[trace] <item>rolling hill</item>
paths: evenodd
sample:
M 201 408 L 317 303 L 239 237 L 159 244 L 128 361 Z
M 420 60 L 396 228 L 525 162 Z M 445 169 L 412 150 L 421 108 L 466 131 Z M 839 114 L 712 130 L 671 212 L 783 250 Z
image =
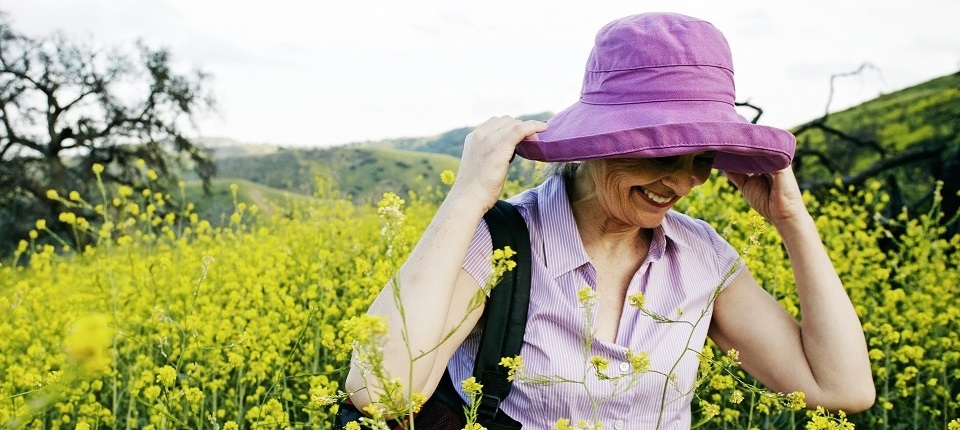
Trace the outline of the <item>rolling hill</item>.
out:
M 311 195 L 323 189 L 334 188 L 358 201 L 377 201 L 384 192 L 391 191 L 400 194 L 419 189 L 426 185 L 438 185 L 440 173 L 445 170 L 456 171 L 459 162 L 457 158 L 450 155 L 409 151 L 388 148 L 360 147 L 337 147 L 326 149 L 283 149 L 269 155 L 221 158 L 217 160 L 218 178 L 240 178 L 276 189 Z M 321 186 L 316 182 L 320 178 Z
M 844 185 L 859 185 L 870 177 L 885 180 L 897 211 L 901 204 L 916 208 L 929 204 L 936 181 L 943 181 L 944 211 L 956 211 L 960 203 L 956 195 L 960 185 L 960 72 L 875 98 L 860 105 L 810 121 L 790 130 L 799 137 L 794 167 L 804 189 L 819 191 L 834 187 L 838 180 Z M 317 191 L 316 178 L 325 178 L 330 185 L 353 197 L 355 201 L 376 201 L 384 191 L 403 193 L 436 183 L 439 173 L 447 169 L 456 171 L 465 137 L 473 128 L 461 127 L 435 136 L 404 138 L 358 143 L 324 149 L 257 148 L 255 155 L 233 147 L 219 148 L 218 177 L 244 179 L 269 187 L 309 195 Z M 535 175 L 537 163 L 517 159 L 511 167 L 510 178 L 529 183 Z M 545 112 L 520 118 L 546 120 L 552 114 Z
M 797 136 L 798 144 L 794 167 L 805 188 L 815 190 L 830 188 L 839 180 L 843 185 L 858 185 L 871 177 L 884 180 L 894 200 L 892 207 L 897 211 L 902 205 L 921 210 L 929 205 L 937 180 L 942 182 L 943 209 L 946 214 L 955 213 L 960 205 L 956 194 L 960 189 L 960 71 L 876 98 L 860 105 L 813 120 L 792 130 Z

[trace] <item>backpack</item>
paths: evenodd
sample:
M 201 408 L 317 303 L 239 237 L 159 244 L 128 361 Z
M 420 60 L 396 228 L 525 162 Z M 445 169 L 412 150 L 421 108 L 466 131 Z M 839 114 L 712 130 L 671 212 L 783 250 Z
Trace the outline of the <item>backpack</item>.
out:
M 474 366 L 473 376 L 483 387 L 476 422 L 489 430 L 506 430 L 519 429 L 523 426 L 502 412 L 499 407 L 500 403 L 509 393 L 513 383 L 507 379 L 508 370 L 499 364 L 501 358 L 519 355 L 525 330 L 530 293 L 531 269 L 531 248 L 526 223 L 516 208 L 510 203 L 500 200 L 483 217 L 490 231 L 493 249 L 501 249 L 508 246 L 516 252 L 514 260 L 517 264 L 513 270 L 507 272 L 491 292 L 484 311 L 482 332 Z M 415 428 L 423 430 L 460 430 L 466 425 L 465 404 L 457 392 L 448 371 L 445 372 L 436 390 L 414 417 Z M 348 401 L 340 402 L 334 429 L 344 429 L 347 423 L 365 416 Z M 393 429 L 407 428 L 410 424 L 395 420 L 387 423 Z

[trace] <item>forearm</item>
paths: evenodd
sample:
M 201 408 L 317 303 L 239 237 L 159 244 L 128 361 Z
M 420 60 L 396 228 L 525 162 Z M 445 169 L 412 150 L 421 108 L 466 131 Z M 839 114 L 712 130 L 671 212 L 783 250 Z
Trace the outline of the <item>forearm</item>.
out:
M 806 213 L 796 219 L 776 225 L 780 234 L 793 267 L 802 315 L 801 338 L 804 354 L 823 397 L 823 404 L 860 398 L 860 403 L 872 403 L 874 387 L 862 325 L 822 243 L 813 219 Z
M 447 321 L 447 315 L 459 314 L 461 318 L 466 310 L 455 297 L 457 281 L 469 244 L 485 210 L 480 204 L 451 195 L 442 203 L 430 224 L 392 282 L 383 289 L 368 310 L 368 314 L 384 317 L 389 325 L 384 345 L 384 369 L 390 379 L 399 378 L 404 387 L 416 392 L 424 392 L 436 367 L 446 365 L 437 361 L 439 350 L 435 348 L 444 339 L 450 326 Z M 358 363 L 352 362 L 347 390 L 355 391 L 366 386 L 367 392 L 355 397 L 354 402 L 369 403 L 368 393 L 375 396 L 380 390 L 380 384 L 371 377 L 361 378 Z M 411 364 L 410 360 L 427 351 L 431 351 Z M 472 327 L 461 328 L 469 331 Z

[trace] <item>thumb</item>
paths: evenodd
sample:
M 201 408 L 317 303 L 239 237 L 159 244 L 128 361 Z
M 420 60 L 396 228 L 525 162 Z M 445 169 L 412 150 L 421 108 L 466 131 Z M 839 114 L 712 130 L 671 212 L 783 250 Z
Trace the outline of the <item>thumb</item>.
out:
M 742 189 L 743 184 L 745 183 L 749 175 L 742 173 L 723 171 L 724 174 L 733 185 L 738 189 Z

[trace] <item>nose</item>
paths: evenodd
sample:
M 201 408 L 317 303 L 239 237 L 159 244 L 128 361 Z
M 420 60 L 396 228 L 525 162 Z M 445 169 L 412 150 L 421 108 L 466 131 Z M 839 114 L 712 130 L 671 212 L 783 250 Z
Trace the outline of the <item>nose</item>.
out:
M 688 158 L 675 169 L 663 177 L 662 182 L 673 190 L 677 195 L 682 196 L 688 195 L 693 188 L 702 184 L 706 181 L 706 177 L 709 173 L 709 168 L 706 176 L 696 168 L 695 162 L 692 158 Z

